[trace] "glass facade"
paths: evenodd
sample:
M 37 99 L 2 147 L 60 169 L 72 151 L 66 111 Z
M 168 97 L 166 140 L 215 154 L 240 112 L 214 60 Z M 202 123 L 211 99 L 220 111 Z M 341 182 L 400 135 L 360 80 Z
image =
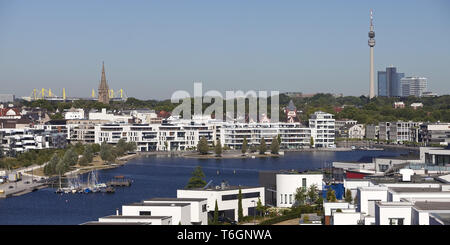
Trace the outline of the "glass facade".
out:
M 388 67 L 387 66 L 386 71 L 378 71 L 378 96 L 382 96 L 393 97 L 398 96 L 398 97 L 402 96 L 402 87 L 401 80 L 404 76 L 404 73 L 397 73 L 396 67 Z
M 378 71 L 378 96 L 387 96 L 387 87 L 386 72 L 384 71 Z

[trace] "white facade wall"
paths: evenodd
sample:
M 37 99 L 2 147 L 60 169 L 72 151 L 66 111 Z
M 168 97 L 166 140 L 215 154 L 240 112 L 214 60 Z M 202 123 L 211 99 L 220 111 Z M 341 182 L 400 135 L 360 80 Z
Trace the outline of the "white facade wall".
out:
M 117 222 L 124 223 L 144 223 L 154 225 L 171 225 L 172 223 L 171 218 L 150 218 L 152 217 L 146 218 L 135 218 L 124 216 L 120 216 L 120 218 L 116 217 L 112 218 L 108 217 L 105 217 L 99 218 L 99 222 L 106 223 L 113 223 Z
M 190 214 L 191 208 L 189 204 L 184 206 L 159 206 L 137 205 L 122 205 L 122 216 L 139 216 L 141 211 L 150 211 L 152 216 L 172 216 L 172 224 L 177 225 L 181 222 L 182 225 L 191 225 L 191 216 Z
M 359 187 L 357 192 L 358 206 L 359 207 L 357 211 L 365 215 L 374 216 L 374 212 L 375 204 L 376 201 L 387 201 L 388 192 L 388 188 L 386 187 L 372 186 L 374 187 Z
M 358 223 L 361 219 L 361 214 L 357 212 L 335 212 L 334 210 L 332 217 L 332 225 L 358 225 Z
M 314 139 L 314 147 L 335 147 L 335 120 L 332 114 L 327 113 L 319 111 L 314 113 L 309 121 L 309 126 L 312 130 L 311 134 Z
M 239 189 L 223 190 L 188 190 L 178 189 L 177 192 L 177 198 L 207 198 L 207 208 L 208 212 L 214 211 L 215 207 L 215 203 L 217 199 L 218 207 L 219 211 L 228 210 L 234 209 L 235 220 L 238 220 L 238 199 L 230 200 L 222 200 L 222 196 L 226 195 L 239 194 Z M 248 217 L 248 208 L 256 207 L 259 198 L 264 206 L 265 204 L 264 187 L 256 187 L 254 188 L 242 188 L 242 194 L 259 192 L 260 197 L 247 198 L 243 198 L 242 201 L 243 215 Z
M 295 201 L 295 195 L 297 188 L 301 187 L 308 188 L 312 185 L 316 185 L 318 190 L 322 190 L 323 182 L 323 174 L 276 174 L 277 198 L 277 207 L 292 207 L 292 205 Z
M 80 119 L 84 119 L 85 115 L 84 110 L 82 109 L 77 109 L 75 110 L 70 110 L 66 112 L 65 112 L 64 116 L 66 120 Z
M 207 205 L 207 200 L 201 201 L 188 201 L 180 200 L 178 201 L 174 200 L 166 201 L 160 200 L 162 201 L 156 200 L 145 200 L 142 202 L 147 203 L 165 203 L 169 202 L 174 203 L 190 203 L 191 212 L 191 222 L 194 223 L 198 223 L 202 225 L 207 225 L 208 223 L 208 219 L 207 208 L 204 212 L 202 209 L 203 205 Z
M 412 205 L 411 203 L 401 202 L 377 202 L 375 205 L 375 225 L 390 225 L 390 219 L 403 219 L 403 225 L 411 225 L 411 216 L 412 210 L 411 212 Z

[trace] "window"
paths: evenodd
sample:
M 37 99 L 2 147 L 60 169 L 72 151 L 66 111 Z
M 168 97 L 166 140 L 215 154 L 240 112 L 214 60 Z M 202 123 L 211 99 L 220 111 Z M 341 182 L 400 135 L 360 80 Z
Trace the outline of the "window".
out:
M 305 188 L 307 187 L 306 180 L 306 178 L 302 178 L 302 187 Z
M 283 204 L 283 194 L 280 194 L 280 203 Z
M 285 204 L 287 204 L 287 195 L 286 193 L 284 199 L 285 197 Z
M 389 218 L 389 225 L 404 225 L 404 218 Z
M 289 197 L 289 204 L 292 204 L 292 194 L 290 194 Z
M 202 212 L 206 212 L 207 210 L 207 206 L 208 205 L 204 204 L 202 206 Z
M 250 193 L 242 193 L 242 199 L 251 198 L 255 198 L 260 197 L 260 192 L 252 192 Z M 230 200 L 234 200 L 238 199 L 238 194 L 231 194 L 227 195 L 223 195 L 222 197 L 222 201 Z
M 139 214 L 140 216 L 144 215 L 149 216 L 151 216 L 151 211 L 140 211 Z

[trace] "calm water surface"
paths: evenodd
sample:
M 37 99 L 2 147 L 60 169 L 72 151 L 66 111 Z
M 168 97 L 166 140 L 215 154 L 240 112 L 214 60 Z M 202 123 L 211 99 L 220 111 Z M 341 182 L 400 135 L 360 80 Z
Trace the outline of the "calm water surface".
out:
M 96 220 L 102 216 L 110 215 L 115 213 L 116 208 L 120 209 L 123 204 L 135 202 L 154 197 L 176 197 L 176 190 L 185 186 L 195 166 L 201 165 L 206 176 L 206 181 L 213 180 L 213 185 L 219 185 L 222 180 L 227 180 L 230 185 L 258 185 L 258 171 L 263 170 L 293 169 L 300 170 L 312 170 L 320 168 L 334 161 L 356 161 L 362 158 L 368 158 L 380 156 L 397 156 L 407 152 L 403 151 L 361 151 L 339 152 L 291 152 L 280 158 L 234 159 L 225 159 L 221 160 L 209 159 L 203 160 L 174 157 L 159 157 L 155 156 L 138 158 L 131 161 L 123 166 L 113 169 L 98 171 L 99 180 L 105 182 L 118 175 L 122 175 L 134 179 L 132 187 L 117 187 L 114 194 L 99 193 L 87 194 L 55 194 L 51 187 L 18 197 L 0 199 L 0 225 L 14 224 L 71 225 Z

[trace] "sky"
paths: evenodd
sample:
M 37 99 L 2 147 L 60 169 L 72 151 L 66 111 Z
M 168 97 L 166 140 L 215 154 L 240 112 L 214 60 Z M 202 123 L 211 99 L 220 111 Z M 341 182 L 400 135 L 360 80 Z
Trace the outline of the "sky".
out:
M 45 0 L 0 0 L 0 93 L 13 93 L 18 97 L 31 95 L 33 88 L 51 88 L 53 93 L 61 96 L 63 87 L 69 97 L 89 97 L 93 88 L 97 90 L 101 76 L 101 63 L 105 62 L 107 80 L 110 88 L 116 90 L 123 88 L 126 96 L 142 99 L 169 99 L 176 90 L 185 90 L 193 94 L 193 82 L 203 82 L 203 91 L 216 90 L 224 93 L 229 90 L 293 91 L 307 93 L 340 93 L 357 96 L 369 94 L 369 49 L 368 45 L 369 11 L 374 8 L 374 21 L 376 37 L 375 56 L 375 71 L 384 70 L 386 66 L 393 65 L 407 76 L 427 76 L 429 90 L 440 94 L 450 94 L 450 0 L 416 0 L 376 1 L 354 0 L 341 1 L 333 0 L 311 1 L 224 0 L 146 1 L 85 0 L 75 1 Z

